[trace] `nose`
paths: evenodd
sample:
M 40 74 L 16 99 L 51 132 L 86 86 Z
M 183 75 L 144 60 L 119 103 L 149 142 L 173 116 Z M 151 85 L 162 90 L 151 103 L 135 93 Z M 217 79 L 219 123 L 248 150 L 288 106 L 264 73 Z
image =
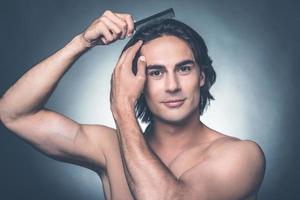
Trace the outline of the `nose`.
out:
M 180 88 L 180 83 L 177 76 L 176 77 L 176 73 L 171 73 L 167 75 L 166 80 L 166 91 L 172 93 L 180 91 L 181 87 Z

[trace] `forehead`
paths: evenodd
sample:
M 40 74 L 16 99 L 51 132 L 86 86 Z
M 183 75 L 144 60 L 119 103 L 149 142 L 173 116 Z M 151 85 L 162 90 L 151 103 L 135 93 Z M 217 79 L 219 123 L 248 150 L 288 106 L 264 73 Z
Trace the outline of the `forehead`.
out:
M 175 36 L 163 36 L 158 38 L 157 38 L 150 41 L 144 44 L 141 49 L 141 55 L 145 56 L 147 61 L 147 64 L 168 64 L 168 62 L 175 62 L 180 61 L 184 59 L 188 59 L 195 60 L 193 54 L 193 53 L 188 44 L 183 40 Z M 172 64 L 174 63 L 169 63 Z

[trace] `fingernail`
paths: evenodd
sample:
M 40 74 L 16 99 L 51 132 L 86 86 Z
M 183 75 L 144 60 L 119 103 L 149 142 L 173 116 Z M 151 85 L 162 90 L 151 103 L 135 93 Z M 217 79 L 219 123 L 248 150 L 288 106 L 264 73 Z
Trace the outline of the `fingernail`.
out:
M 141 61 L 146 62 L 146 60 L 144 56 L 141 56 L 139 57 Z

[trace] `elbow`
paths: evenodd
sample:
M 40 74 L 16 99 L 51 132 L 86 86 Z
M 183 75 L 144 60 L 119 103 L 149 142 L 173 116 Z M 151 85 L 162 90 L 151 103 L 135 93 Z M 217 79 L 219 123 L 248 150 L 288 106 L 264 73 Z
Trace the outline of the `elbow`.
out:
M 196 195 L 195 192 L 192 191 L 191 188 L 182 181 L 181 180 L 177 180 L 173 187 L 170 187 L 168 192 L 167 190 L 166 193 L 166 198 L 164 199 L 171 200 L 203 200 L 204 198 L 200 195 Z
M 154 195 L 153 191 L 152 189 L 147 197 L 149 198 L 141 198 L 144 200 L 144 199 L 149 200 L 159 199 L 170 200 L 186 200 L 190 198 L 187 198 L 187 194 L 185 194 L 185 187 L 182 182 L 177 181 L 175 182 L 167 183 L 169 184 L 164 186 L 161 184 L 157 186 L 159 187 L 156 187 L 156 191 Z
M 4 97 L 0 97 L 0 121 L 3 125 L 7 127 L 10 124 L 17 119 L 17 116 L 13 114 L 12 114 L 7 110 L 5 106 L 5 102 L 3 98 Z
M 8 117 L 7 114 L 6 116 L 0 107 L 0 121 L 3 125 L 7 127 L 7 125 L 11 123 L 13 120 L 13 118 L 12 117 Z
M 5 113 L 4 109 L 2 107 L 2 103 L 0 99 L 0 124 L 3 124 L 3 126 L 10 130 L 13 128 L 13 125 L 16 120 L 17 119 L 13 117 L 6 114 Z
M 3 99 L 4 98 L 0 97 L 0 121 L 3 125 L 5 121 L 7 121 L 6 117 L 5 119 L 4 117 L 4 113 L 3 109 L 4 111 L 3 106 Z

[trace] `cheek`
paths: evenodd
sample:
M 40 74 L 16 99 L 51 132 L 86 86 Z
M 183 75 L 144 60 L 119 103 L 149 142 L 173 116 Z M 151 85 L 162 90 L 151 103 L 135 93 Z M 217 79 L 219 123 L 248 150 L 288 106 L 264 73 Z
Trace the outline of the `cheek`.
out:
M 185 91 L 191 99 L 192 102 L 197 104 L 199 100 L 200 92 L 200 82 L 199 78 L 195 76 L 196 77 L 190 77 L 185 81 L 184 82 L 183 88 L 185 88 Z
M 147 98 L 149 99 L 153 99 L 159 97 L 159 96 L 161 93 L 163 84 L 159 80 L 155 80 L 147 79 L 144 89 L 144 92 Z

